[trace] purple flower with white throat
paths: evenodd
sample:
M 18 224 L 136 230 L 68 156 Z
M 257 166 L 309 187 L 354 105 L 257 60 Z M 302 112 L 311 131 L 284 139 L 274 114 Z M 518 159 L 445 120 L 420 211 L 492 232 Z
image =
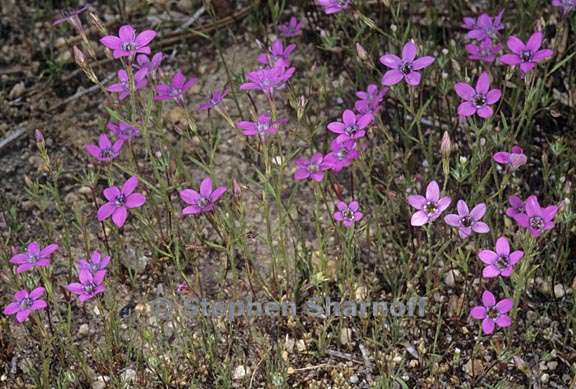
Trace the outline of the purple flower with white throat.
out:
M 243 130 L 243 135 L 248 136 L 261 136 L 275 134 L 278 130 L 279 126 L 287 123 L 287 119 L 280 119 L 273 122 L 271 115 L 267 114 L 262 114 L 257 118 L 255 122 L 247 121 L 241 121 L 236 124 L 238 128 Z
M 128 215 L 128 209 L 131 209 L 141 207 L 146 201 L 145 196 L 140 193 L 133 193 L 138 184 L 138 177 L 132 176 L 124 183 L 121 189 L 115 186 L 112 186 L 105 189 L 103 193 L 108 202 L 103 205 L 98 209 L 97 216 L 98 220 L 101 222 L 105 220 L 111 216 L 114 224 L 120 228 L 124 225 Z
M 156 93 L 153 100 L 160 101 L 169 100 L 173 100 L 179 104 L 184 104 L 185 93 L 197 83 L 198 79 L 195 77 L 191 77 L 187 79 L 180 70 L 172 77 L 170 84 L 161 84 L 157 85 L 155 89 Z
M 411 226 L 421 226 L 434 221 L 447 209 L 451 202 L 451 198 L 448 196 L 440 197 L 440 191 L 437 181 L 431 181 L 426 188 L 426 196 L 418 195 L 412 195 L 408 196 L 407 200 L 410 206 L 418 210 L 411 216 Z
M 514 217 L 515 221 L 522 227 L 528 230 L 533 237 L 538 237 L 545 231 L 554 228 L 554 219 L 559 209 L 559 207 L 555 205 L 548 206 L 544 208 L 541 207 L 535 194 L 528 197 L 525 203 L 525 214 L 519 213 Z
M 294 67 L 287 68 L 281 61 L 276 63 L 272 67 L 268 67 L 250 72 L 249 71 L 246 75 L 247 82 L 240 85 L 240 90 L 259 90 L 270 96 L 273 94 L 274 90 L 282 88 L 289 79 L 291 78 L 295 71 Z
M 272 66 L 278 62 L 279 62 L 286 67 L 290 65 L 290 56 L 296 48 L 296 44 L 291 44 L 285 47 L 281 40 L 277 39 L 271 45 L 267 53 L 262 53 L 258 55 L 257 60 L 260 64 Z
M 146 54 L 141 54 L 136 57 L 136 63 L 134 67 L 139 70 L 135 74 L 142 73 L 147 77 L 155 74 L 159 69 L 163 59 L 163 52 L 158 52 L 150 59 Z
M 113 93 L 119 93 L 118 97 L 120 101 L 124 100 L 130 95 L 130 91 L 129 78 L 127 73 L 124 69 L 120 69 L 117 74 L 119 82 L 114 84 L 109 85 L 106 90 Z M 135 91 L 138 91 L 142 89 L 146 86 L 148 82 L 144 73 L 136 73 L 134 76 Z
M 200 184 L 199 192 L 192 189 L 184 189 L 178 192 L 180 197 L 188 206 L 183 209 L 183 215 L 196 214 L 211 212 L 214 208 L 215 204 L 224 193 L 226 192 L 227 188 L 223 186 L 213 189 L 212 181 L 210 177 L 206 177 Z
M 280 25 L 278 29 L 281 35 L 285 38 L 298 36 L 302 34 L 303 23 L 299 21 L 296 17 L 292 16 L 288 22 Z
M 326 14 L 332 14 L 340 12 L 348 8 L 351 4 L 351 0 L 317 0 L 319 6 L 321 6 Z
M 522 148 L 518 145 L 514 145 L 509 153 L 504 151 L 496 152 L 493 156 L 493 160 L 498 163 L 504 165 L 510 166 L 510 169 L 514 171 L 523 165 L 527 163 L 527 157 L 524 153 Z
M 348 204 L 342 201 L 338 201 L 336 205 L 337 211 L 333 215 L 334 219 L 342 223 L 345 227 L 349 228 L 353 226 L 356 222 L 360 221 L 363 217 L 363 213 L 358 209 L 360 209 L 358 201 L 352 201 Z
M 339 135 L 336 139 L 339 142 L 358 139 L 364 137 L 366 133 L 365 129 L 369 126 L 373 119 L 372 114 L 356 115 L 352 110 L 346 109 L 342 115 L 342 121 L 337 121 L 329 123 L 327 127 L 328 130 Z
M 66 286 L 67 290 L 79 296 L 79 301 L 82 303 L 104 292 L 105 290 L 105 285 L 103 284 L 104 278 L 106 274 L 106 270 L 99 271 L 94 274 L 87 270 L 83 269 L 79 271 L 79 282 L 72 283 Z
M 507 238 L 502 236 L 497 239 L 494 251 L 486 249 L 479 252 L 478 255 L 481 261 L 487 265 L 483 270 L 482 274 L 484 278 L 494 278 L 500 276 L 509 278 L 513 271 L 513 267 L 521 260 L 524 255 L 524 251 L 518 250 L 511 252 L 510 244 Z
M 470 211 L 465 201 L 459 200 L 457 203 L 457 208 L 458 214 L 447 214 L 444 219 L 447 224 L 456 228 L 457 226 L 460 237 L 464 239 L 470 236 L 474 233 L 486 233 L 490 231 L 489 225 L 481 221 L 486 212 L 486 206 L 483 202 L 478 204 Z
M 118 123 L 108 122 L 106 127 L 116 136 L 119 141 L 130 141 L 140 135 L 139 129 L 125 122 L 121 121 Z
M 455 91 L 464 101 L 458 106 L 458 114 L 462 116 L 471 116 L 475 114 L 482 118 L 488 118 L 492 116 L 494 112 L 491 106 L 497 102 L 501 96 L 501 91 L 498 89 L 490 89 L 490 75 L 486 72 L 482 72 L 477 81 L 475 88 L 468 84 L 463 82 L 458 82 L 455 86 Z
M 336 139 L 331 142 L 330 152 L 324 157 L 324 162 L 327 167 L 335 172 L 339 172 L 345 168 L 351 165 L 353 161 L 359 157 L 359 153 L 357 143 L 352 139 L 339 142 Z
M 382 85 L 387 86 L 395 85 L 403 80 L 405 80 L 407 84 L 414 86 L 419 85 L 421 80 L 421 75 L 419 71 L 431 65 L 435 60 L 435 58 L 431 56 L 427 56 L 416 58 L 419 49 L 413 41 L 408 41 L 404 46 L 402 52 L 402 58 L 392 54 L 387 54 L 380 57 L 380 62 L 384 65 L 391 69 L 386 72 L 382 79 Z
M 99 272 L 105 272 L 110 260 L 110 256 L 104 256 L 98 251 L 93 251 L 89 260 L 81 259 L 78 262 L 77 266 L 79 271 L 86 270 L 95 275 Z
M 117 158 L 120 153 L 121 149 L 123 145 L 123 140 L 119 139 L 112 143 L 106 134 L 101 134 L 99 137 L 98 145 L 93 144 L 89 144 L 84 147 L 87 153 L 96 159 L 101 162 L 109 162 Z
M 482 320 L 482 330 L 485 335 L 489 335 L 493 333 L 497 325 L 500 328 L 509 327 L 512 323 L 512 319 L 506 314 L 511 311 L 513 306 L 513 299 L 509 298 L 506 298 L 496 302 L 495 296 L 489 291 L 485 290 L 482 296 L 482 305 L 476 306 L 471 309 L 470 314 L 471 317 L 477 320 Z
M 380 110 L 383 99 L 389 88 L 385 88 L 379 89 L 377 85 L 373 84 L 369 84 L 366 91 L 360 91 L 356 92 L 356 96 L 360 99 L 355 102 L 355 109 L 361 114 L 376 114 Z
M 228 89 L 220 90 L 222 89 L 217 89 L 213 91 L 212 91 L 209 96 L 207 101 L 203 102 L 198 105 L 198 109 L 201 110 L 209 110 L 214 108 L 219 105 L 228 94 L 229 93 Z
M 474 43 L 466 44 L 465 48 L 468 53 L 470 60 L 486 62 L 487 63 L 491 63 L 495 61 L 499 53 L 502 49 L 502 45 L 495 43 L 489 38 L 483 40 L 479 43 Z
M 508 48 L 513 52 L 500 57 L 499 61 L 512 67 L 519 66 L 522 75 L 524 75 L 534 68 L 540 62 L 552 56 L 554 52 L 550 49 L 540 49 L 544 35 L 540 32 L 534 32 L 526 43 L 525 45 L 517 36 L 509 36 L 507 43 Z
M 463 27 L 470 30 L 467 34 L 468 38 L 477 40 L 492 39 L 498 38 L 499 31 L 504 29 L 504 26 L 502 22 L 502 18 L 504 10 L 502 10 L 499 14 L 494 17 L 492 17 L 485 13 L 480 15 L 477 20 L 470 18 L 464 18 L 464 23 Z
M 322 181 L 324 177 L 325 171 L 329 169 L 328 165 L 327 165 L 323 155 L 319 151 L 318 153 L 313 154 L 310 159 L 298 159 L 294 161 L 297 168 L 294 174 L 294 179 L 298 181 L 307 179 L 311 179 L 317 182 Z
M 112 50 L 114 58 L 128 57 L 132 58 L 137 54 L 150 54 L 151 52 L 149 45 L 156 35 L 156 32 L 152 30 L 146 30 L 138 34 L 132 26 L 128 25 L 125 25 L 119 28 L 119 36 L 115 36 L 111 35 L 101 38 L 100 41 L 103 45 Z
M 51 244 L 42 249 L 36 241 L 29 243 L 25 252 L 19 253 L 11 257 L 9 262 L 18 266 L 16 270 L 17 273 L 21 273 L 34 268 L 35 267 L 45 267 L 50 266 L 50 256 L 60 247 L 56 244 Z
M 44 309 L 48 306 L 45 300 L 41 299 L 41 297 L 45 291 L 44 287 L 39 287 L 29 292 L 25 289 L 20 290 L 15 293 L 14 296 L 13 302 L 9 304 L 3 309 L 3 313 L 8 316 L 15 314 L 17 323 L 21 323 L 28 320 L 30 314 L 35 311 Z

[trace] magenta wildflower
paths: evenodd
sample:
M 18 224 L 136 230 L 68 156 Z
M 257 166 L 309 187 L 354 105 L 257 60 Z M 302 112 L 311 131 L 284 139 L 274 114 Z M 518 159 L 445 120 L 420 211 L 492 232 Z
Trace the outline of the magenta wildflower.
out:
M 510 298 L 506 298 L 496 302 L 495 296 L 491 292 L 486 290 L 482 296 L 482 305 L 473 307 L 470 312 L 471 317 L 477 320 L 482 320 L 482 330 L 485 335 L 489 335 L 493 333 L 496 326 L 500 328 L 508 327 L 512 324 L 512 320 L 507 314 L 513 308 L 513 300 Z
M 198 79 L 195 77 L 186 78 L 180 70 L 172 78 L 170 84 L 161 84 L 157 85 L 155 89 L 156 93 L 154 100 L 158 101 L 169 100 L 173 100 L 180 104 L 184 104 L 184 99 L 185 93 L 193 86 L 197 83 Z
M 489 38 L 483 40 L 479 43 L 471 43 L 464 46 L 469 55 L 469 60 L 480 61 L 490 63 L 494 62 L 498 54 L 502 49 L 502 45 L 495 43 Z
M 268 67 L 247 73 L 246 76 L 247 82 L 240 85 L 240 90 L 259 90 L 270 96 L 273 94 L 274 90 L 283 87 L 287 81 L 291 78 L 296 68 L 293 67 L 287 68 L 281 61 L 276 63 L 273 67 Z
M 290 37 L 294 37 L 302 34 L 303 23 L 299 21 L 296 17 L 292 16 L 288 22 L 280 25 L 278 28 L 279 31 L 282 36 L 287 38 Z
M 501 98 L 501 91 L 498 89 L 490 89 L 490 75 L 486 72 L 482 72 L 477 81 L 475 88 L 468 84 L 463 82 L 456 83 L 455 88 L 456 93 L 465 101 L 460 104 L 458 108 L 458 114 L 462 116 L 471 116 L 476 114 L 482 118 L 490 118 L 493 114 L 493 108 L 489 106 L 495 104 Z
M 351 0 L 317 0 L 319 6 L 321 6 L 326 14 L 332 14 L 340 12 L 348 8 L 351 4 Z
M 342 121 L 338 121 L 332 122 L 327 125 L 328 130 L 339 135 L 336 139 L 339 143 L 351 139 L 358 139 L 364 137 L 366 133 L 365 129 L 369 126 L 373 119 L 372 114 L 356 115 L 352 110 L 346 109 L 342 115 Z
M 183 215 L 195 214 L 199 214 L 212 211 L 215 204 L 224 193 L 226 192 L 227 188 L 223 186 L 217 188 L 213 190 L 212 187 L 212 181 L 210 177 L 206 177 L 200 184 L 199 193 L 192 189 L 184 189 L 179 192 L 180 197 L 188 206 L 183 209 Z
M 493 160 L 498 163 L 504 165 L 509 165 L 512 170 L 516 170 L 521 166 L 527 163 L 527 158 L 522 149 L 519 145 L 514 145 L 509 153 L 504 151 L 496 152 L 493 156 Z
M 108 122 L 106 127 L 121 141 L 129 141 L 140 135 L 139 129 L 125 122 L 121 121 L 118 123 Z
M 558 7 L 562 9 L 563 15 L 566 15 L 576 9 L 576 0 L 552 0 L 552 4 L 554 7 Z
M 27 320 L 30 314 L 35 311 L 45 309 L 47 306 L 47 302 L 40 298 L 44 294 L 45 290 L 43 287 L 38 287 L 29 292 L 25 289 L 20 290 L 15 293 L 13 302 L 4 307 L 3 313 L 8 316 L 11 315 L 16 314 L 16 319 L 19 324 Z
M 504 10 L 502 10 L 499 14 L 494 17 L 492 17 L 485 13 L 480 15 L 476 21 L 474 18 L 464 18 L 464 23 L 463 27 L 470 30 L 467 34 L 468 38 L 477 40 L 492 39 L 497 38 L 500 30 L 504 29 L 504 26 L 502 22 L 502 18 Z
M 294 179 L 298 181 L 307 179 L 311 179 L 317 182 L 322 181 L 324 177 L 325 171 L 329 169 L 329 168 L 324 159 L 324 156 L 320 152 L 316 152 L 318 153 L 313 154 L 310 159 L 298 159 L 294 161 L 297 168 L 294 174 Z
M 203 110 L 209 110 L 219 105 L 228 94 L 229 93 L 228 89 L 220 90 L 218 89 L 211 92 L 207 101 L 203 102 L 198 105 L 198 109 Z
M 353 227 L 354 223 L 360 221 L 363 217 L 363 213 L 359 211 L 359 205 L 358 201 L 353 201 L 348 204 L 342 201 L 338 201 L 336 205 L 337 211 L 332 215 L 336 221 L 342 222 L 343 225 L 348 228 Z
M 120 69 L 117 74 L 119 81 L 118 83 L 112 84 L 107 87 L 107 91 L 115 93 L 119 93 L 119 100 L 123 100 L 129 96 L 130 94 L 129 78 L 127 73 L 124 69 Z M 146 86 L 148 82 L 144 73 L 139 73 L 137 72 L 134 76 L 134 82 L 136 91 L 140 90 Z
M 508 204 L 509 202 L 510 206 L 506 211 L 506 215 L 515 220 L 518 215 L 524 214 L 526 213 L 525 208 L 525 202 L 521 200 L 521 198 L 515 195 L 511 195 L 508 199 Z
M 407 198 L 409 205 L 418 210 L 411 216 L 411 226 L 421 226 L 434 221 L 447 209 L 451 202 L 451 198 L 448 196 L 440 197 L 440 190 L 437 181 L 431 181 L 426 188 L 426 196 L 418 195 L 411 195 Z
M 96 159 L 101 162 L 108 162 L 113 160 L 118 157 L 119 154 L 123 145 L 123 140 L 119 139 L 112 143 L 106 134 L 101 134 L 99 137 L 98 145 L 93 144 L 89 144 L 84 147 L 87 153 Z
M 147 30 L 137 34 L 134 28 L 128 24 L 120 27 L 119 32 L 119 36 L 115 36 L 111 35 L 101 38 L 100 41 L 103 45 L 112 50 L 113 50 L 113 58 L 128 57 L 132 58 L 137 54 L 150 54 L 151 52 L 149 45 L 156 35 L 156 32 L 152 30 Z
M 253 136 L 258 135 L 262 136 L 266 134 L 275 134 L 278 130 L 278 126 L 287 123 L 287 119 L 280 119 L 273 122 L 271 115 L 267 114 L 261 114 L 255 122 L 247 121 L 241 121 L 237 123 L 237 127 L 243 130 L 243 134 L 246 136 Z
M 512 67 L 519 66 L 522 75 L 524 75 L 534 68 L 536 64 L 552 56 L 554 52 L 550 49 L 540 49 L 542 43 L 543 35 L 541 32 L 534 32 L 526 43 L 526 44 L 517 37 L 515 36 L 508 37 L 507 45 L 511 52 L 513 53 L 502 55 L 499 61 Z
M 257 60 L 260 64 L 268 65 L 272 66 L 278 62 L 279 62 L 286 67 L 290 65 L 290 56 L 296 48 L 296 44 L 291 44 L 285 47 L 284 46 L 282 40 L 276 39 L 271 45 L 267 53 L 262 53 L 258 55 Z
M 421 75 L 418 71 L 430 66 L 435 60 L 435 58 L 431 56 L 416 58 L 418 52 L 418 48 L 415 43 L 411 40 L 404 45 L 402 52 L 402 58 L 392 54 L 387 54 L 380 57 L 380 62 L 392 70 L 388 70 L 384 75 L 382 79 L 382 84 L 386 86 L 394 85 L 405 79 L 407 84 L 414 86 L 419 85 L 421 80 Z
M 90 8 L 90 4 L 85 4 L 84 6 L 74 9 L 68 8 L 59 10 L 58 12 L 60 16 L 59 18 L 54 20 L 52 25 L 58 25 L 67 22 L 71 24 L 76 31 L 80 34 L 85 34 L 80 18 L 81 14 Z
M 163 52 L 158 52 L 150 59 L 147 55 L 141 54 L 136 57 L 136 63 L 134 67 L 139 70 L 135 74 L 142 73 L 146 76 L 152 75 L 158 71 L 163 60 Z
M 79 271 L 79 282 L 71 283 L 65 287 L 67 290 L 79 296 L 79 301 L 83 303 L 88 300 L 105 291 L 105 285 L 103 284 L 104 278 L 106 274 L 106 270 L 99 271 L 93 274 L 89 270 L 83 269 Z
M 13 255 L 9 262 L 18 266 L 16 270 L 17 273 L 21 273 L 36 267 L 46 267 L 50 265 L 50 256 L 60 247 L 56 244 L 51 244 L 42 249 L 36 241 L 29 243 L 26 250 L 27 251 Z
M 528 230 L 532 236 L 537 237 L 541 235 L 545 231 L 554 228 L 554 219 L 558 211 L 558 206 L 553 205 L 543 208 L 540 205 L 536 196 L 531 194 L 525 202 L 525 213 L 517 213 L 513 218 L 520 226 Z
M 85 270 L 88 271 L 94 275 L 100 272 L 104 271 L 105 272 L 110 260 L 110 256 L 104 256 L 98 251 L 93 251 L 89 260 L 80 259 L 77 266 L 79 271 Z
M 121 189 L 115 186 L 112 186 L 105 189 L 103 193 L 108 202 L 101 206 L 97 213 L 97 217 L 100 223 L 111 216 L 115 225 L 120 228 L 124 225 L 128 215 L 128 209 L 137 208 L 142 206 L 146 200 L 145 196 L 140 193 L 133 193 L 138 184 L 138 177 L 132 176 L 124 183 Z
M 324 161 L 326 166 L 333 171 L 338 172 L 351 165 L 353 161 L 359 157 L 359 153 L 357 149 L 357 143 L 353 140 L 347 140 L 340 142 L 336 139 L 331 142 L 331 151 L 325 156 Z
M 474 233 L 486 233 L 490 231 L 489 226 L 481 220 L 486 211 L 486 206 L 483 202 L 478 204 L 470 211 L 465 201 L 459 200 L 457 203 L 457 208 L 458 214 L 447 214 L 444 219 L 447 224 L 456 228 L 457 226 L 460 237 L 464 239 L 470 236 Z
M 484 278 L 492 278 L 500 276 L 504 277 L 508 277 L 512 274 L 513 268 L 522 258 L 524 254 L 522 250 L 511 251 L 508 239 L 502 236 L 497 239 L 495 247 L 495 251 L 484 249 L 477 254 L 481 261 L 487 265 L 483 270 L 482 274 Z
M 380 89 L 374 84 L 369 84 L 366 91 L 360 91 L 356 92 L 356 96 L 360 99 L 355 102 L 355 109 L 361 114 L 376 114 L 380 110 L 383 99 L 385 95 L 388 91 L 388 88 L 384 88 Z

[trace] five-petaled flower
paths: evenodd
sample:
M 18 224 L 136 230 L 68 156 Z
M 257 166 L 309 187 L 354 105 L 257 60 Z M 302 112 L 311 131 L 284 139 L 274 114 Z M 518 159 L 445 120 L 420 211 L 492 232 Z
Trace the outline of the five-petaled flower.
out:
M 540 32 L 534 32 L 526 43 L 525 45 L 517 36 L 509 36 L 507 43 L 508 48 L 513 52 L 500 57 L 500 62 L 512 66 L 512 67 L 519 66 L 522 75 L 524 75 L 534 68 L 536 64 L 552 56 L 554 52 L 550 49 L 540 49 L 542 44 L 543 34 Z
M 285 66 L 290 66 L 290 56 L 296 48 L 296 44 L 289 44 L 286 48 L 281 40 L 277 39 L 271 45 L 267 53 L 262 53 L 258 55 L 257 60 L 260 64 L 272 66 L 278 62 L 279 62 Z
M 512 324 L 512 320 L 507 314 L 513 308 L 513 300 L 510 298 L 506 298 L 496 302 L 495 296 L 491 292 L 486 290 L 482 296 L 482 305 L 476 306 L 471 309 L 470 314 L 471 317 L 477 320 L 482 320 L 482 330 L 485 335 L 489 335 L 493 333 L 496 326 L 501 328 L 508 327 Z
M 158 52 L 150 59 L 147 55 L 141 54 L 136 57 L 136 62 L 137 62 L 134 66 L 137 70 L 136 74 L 143 73 L 145 77 L 152 75 L 157 72 L 160 67 L 161 63 L 163 59 L 163 52 Z
M 267 114 L 262 114 L 257 118 L 255 122 L 247 121 L 241 121 L 236 124 L 238 128 L 243 130 L 243 135 L 248 136 L 253 136 L 257 135 L 262 136 L 268 134 L 275 134 L 278 130 L 278 126 L 288 123 L 286 119 L 281 119 L 273 121 L 271 115 Z
M 470 60 L 486 62 L 487 63 L 491 63 L 495 61 L 499 52 L 502 50 L 502 45 L 494 42 L 489 38 L 487 38 L 478 43 L 470 43 L 465 45 L 465 48 L 469 55 Z
M 150 54 L 151 50 L 148 45 L 153 40 L 156 35 L 156 32 L 152 30 L 146 30 L 138 34 L 132 26 L 128 25 L 120 26 L 119 32 L 119 36 L 109 35 L 100 39 L 101 43 L 113 51 L 113 58 L 129 57 L 132 58 L 137 54 Z
M 138 184 L 138 177 L 132 176 L 124 183 L 121 189 L 115 186 L 112 186 L 105 189 L 103 193 L 108 202 L 101 206 L 96 214 L 99 221 L 103 221 L 111 216 L 114 224 L 120 228 L 124 225 L 128 215 L 128 209 L 137 208 L 142 206 L 146 200 L 145 196 L 140 193 L 133 193 Z
M 28 244 L 26 251 L 22 253 L 19 253 L 11 257 L 10 263 L 18 265 L 16 272 L 21 273 L 36 267 L 46 267 L 50 265 L 50 257 L 59 247 L 58 245 L 53 243 L 43 248 L 40 247 L 38 243 L 34 241 Z
M 27 320 L 30 314 L 35 311 L 45 309 L 47 306 L 47 302 L 40 298 L 44 294 L 45 290 L 43 287 L 38 287 L 29 292 L 25 289 L 20 290 L 15 293 L 13 302 L 4 307 L 3 313 L 8 316 L 11 315 L 16 314 L 16 319 L 19 324 Z
M 358 144 L 353 140 L 348 140 L 340 142 L 336 139 L 331 142 L 330 152 L 324 157 L 324 164 L 336 173 L 351 165 L 353 161 L 359 157 Z
M 200 184 L 199 192 L 192 189 L 184 189 L 179 191 L 179 196 L 188 206 L 183 209 L 182 214 L 184 215 L 205 213 L 213 210 L 215 204 L 224 193 L 226 192 L 227 188 L 223 186 L 217 188 L 213 190 L 212 180 L 210 177 L 206 177 Z
M 287 81 L 291 78 L 295 71 L 294 67 L 287 68 L 283 62 L 279 61 L 274 64 L 274 66 L 256 70 L 248 73 L 246 75 L 247 82 L 240 85 L 240 90 L 259 90 L 268 95 L 271 96 L 275 90 L 283 87 Z
M 121 101 L 127 98 L 130 94 L 130 90 L 129 77 L 127 73 L 124 69 L 120 69 L 117 74 L 119 82 L 114 84 L 109 85 L 106 90 L 113 93 L 119 93 L 118 97 Z M 146 78 L 146 74 L 141 72 L 139 73 L 137 72 L 134 76 L 134 81 L 135 91 L 139 91 L 146 86 L 148 82 Z
M 93 144 L 89 144 L 85 146 L 86 152 L 97 160 L 101 162 L 108 162 L 113 160 L 118 157 L 119 154 L 123 145 L 123 140 L 119 138 L 119 139 L 112 143 L 106 134 L 101 134 L 99 137 L 98 145 Z
M 352 227 L 356 222 L 360 221 L 363 217 L 363 213 L 359 209 L 359 205 L 358 201 L 352 201 L 348 204 L 342 201 L 338 201 L 336 205 L 337 211 L 332 215 L 336 221 L 342 222 L 343 225 L 348 228 Z
M 468 38 L 477 40 L 492 39 L 497 38 L 500 30 L 504 29 L 504 26 L 502 22 L 502 18 L 504 10 L 502 10 L 499 14 L 494 17 L 492 17 L 485 13 L 482 14 L 476 19 L 468 17 L 464 18 L 464 22 L 463 27 L 470 30 L 467 34 Z
M 294 37 L 302 34 L 303 23 L 299 21 L 296 17 L 292 16 L 288 22 L 280 25 L 278 28 L 279 31 L 282 36 L 287 38 L 290 37 Z
M 129 141 L 140 135 L 139 129 L 125 122 L 121 121 L 117 123 L 111 121 L 108 122 L 106 127 L 116 136 L 118 140 L 123 141 Z
M 374 84 L 369 84 L 366 91 L 357 91 L 356 96 L 360 99 L 355 102 L 355 109 L 361 114 L 376 114 L 380 110 L 381 104 L 385 95 L 388 92 L 388 88 L 384 87 L 385 88 L 380 89 Z
M 527 157 L 524 153 L 522 148 L 518 145 L 514 145 L 510 152 L 501 151 L 497 152 L 493 155 L 493 160 L 498 163 L 504 165 L 509 165 L 511 170 L 516 170 L 521 166 L 527 163 Z
M 536 196 L 534 195 L 529 196 L 524 205 L 525 213 L 516 213 L 513 217 L 516 222 L 522 227 L 528 230 L 532 236 L 537 237 L 541 235 L 545 231 L 554 228 L 554 219 L 559 209 L 558 206 L 554 205 L 548 206 L 544 208 L 541 207 Z
M 317 182 L 322 181 L 324 177 L 325 171 L 329 169 L 329 167 L 324 159 L 324 157 L 319 151 L 310 157 L 310 159 L 298 159 L 294 161 L 297 168 L 294 174 L 294 179 L 298 181 L 307 179 L 311 179 Z
M 458 108 L 458 114 L 462 116 L 470 116 L 476 114 L 482 118 L 490 118 L 493 114 L 493 109 L 490 105 L 494 104 L 501 98 L 501 91 L 498 89 L 490 89 L 490 75 L 486 72 L 482 72 L 477 81 L 475 88 L 468 84 L 463 82 L 458 82 L 455 86 L 456 93 L 465 101 L 460 104 Z
M 411 216 L 411 226 L 421 226 L 434 221 L 447 209 L 452 199 L 448 196 L 440 197 L 440 190 L 437 181 L 431 181 L 426 188 L 426 196 L 418 195 L 412 195 L 408 196 L 408 201 L 409 205 L 418 210 Z
M 212 91 L 209 96 L 207 101 L 203 102 L 198 105 L 198 109 L 201 110 L 209 110 L 216 107 L 218 105 L 219 105 L 228 94 L 229 93 L 228 89 L 215 89 L 217 90 Z
M 94 274 L 88 270 L 83 269 L 79 271 L 79 282 L 71 283 L 65 287 L 69 291 L 79 296 L 79 301 L 83 303 L 88 300 L 105 291 L 104 278 L 106 274 L 106 270 L 99 271 Z
M 94 275 L 100 272 L 105 272 L 110 260 L 110 256 L 104 256 L 97 250 L 93 251 L 89 260 L 81 259 L 78 262 L 77 267 L 79 271 L 85 270 L 90 272 Z
M 346 109 L 342 115 L 342 121 L 338 121 L 332 122 L 327 125 L 328 130 L 339 135 L 336 139 L 339 142 L 358 139 L 364 137 L 366 133 L 365 129 L 369 126 L 373 119 L 373 115 L 369 113 L 361 115 L 356 115 L 352 110 Z
M 457 203 L 457 208 L 458 214 L 447 214 L 444 219 L 448 225 L 458 228 L 458 231 L 461 238 L 466 238 L 474 233 L 486 233 L 490 231 L 489 226 L 481 220 L 486 211 L 486 206 L 483 202 L 478 204 L 470 211 L 465 201 L 459 200 Z
M 402 58 L 392 54 L 387 54 L 380 57 L 380 62 L 384 65 L 391 69 L 385 73 L 381 81 L 383 85 L 388 86 L 394 85 L 405 79 L 407 84 L 414 86 L 419 85 L 421 80 L 421 75 L 419 71 L 431 65 L 435 60 L 435 58 L 431 56 L 427 56 L 416 58 L 419 49 L 413 41 L 408 41 L 404 46 L 402 52 Z
M 487 265 L 483 270 L 482 274 L 484 278 L 492 278 L 500 276 L 504 277 L 508 277 L 512 274 L 513 268 L 522 258 L 525 253 L 521 250 L 516 250 L 511 252 L 509 241 L 506 237 L 502 236 L 497 239 L 495 247 L 495 251 L 486 249 L 479 251 L 478 256 L 481 261 Z
M 172 77 L 170 84 L 161 84 L 157 85 L 155 89 L 156 93 L 154 100 L 158 101 L 167 100 L 173 100 L 180 104 L 184 104 L 184 99 L 185 93 L 197 83 L 198 79 L 195 77 L 186 78 L 180 70 Z

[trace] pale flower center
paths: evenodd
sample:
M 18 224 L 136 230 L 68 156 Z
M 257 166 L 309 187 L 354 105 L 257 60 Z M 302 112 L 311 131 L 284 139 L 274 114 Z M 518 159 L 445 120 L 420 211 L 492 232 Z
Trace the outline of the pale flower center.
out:
M 543 218 L 538 216 L 533 216 L 535 217 L 530 218 L 529 223 L 530 221 L 530 226 L 534 229 L 540 230 L 543 229 L 545 223 L 544 222 Z

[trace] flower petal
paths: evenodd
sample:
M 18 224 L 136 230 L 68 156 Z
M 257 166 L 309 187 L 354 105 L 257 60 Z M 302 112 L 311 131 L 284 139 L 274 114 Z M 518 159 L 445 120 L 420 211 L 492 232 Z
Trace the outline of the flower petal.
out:
M 139 193 L 133 193 L 129 195 L 126 198 L 125 204 L 126 208 L 137 208 L 143 205 L 146 201 L 146 200 L 145 196 Z
M 464 82 L 459 82 L 457 83 L 456 83 L 454 88 L 458 96 L 467 101 L 472 101 L 475 95 L 475 91 L 474 88 L 470 85 Z
M 388 54 L 381 56 L 380 59 L 379 59 L 381 63 L 389 68 L 394 69 L 400 68 L 402 64 L 402 60 L 397 56 L 392 54 Z
M 112 220 L 117 227 L 121 228 L 124 224 L 127 218 L 128 214 L 127 208 L 123 206 L 117 208 L 112 215 Z
M 391 86 L 396 84 L 400 82 L 404 77 L 403 73 L 398 70 L 388 70 L 384 75 L 382 79 L 381 84 L 387 86 Z

